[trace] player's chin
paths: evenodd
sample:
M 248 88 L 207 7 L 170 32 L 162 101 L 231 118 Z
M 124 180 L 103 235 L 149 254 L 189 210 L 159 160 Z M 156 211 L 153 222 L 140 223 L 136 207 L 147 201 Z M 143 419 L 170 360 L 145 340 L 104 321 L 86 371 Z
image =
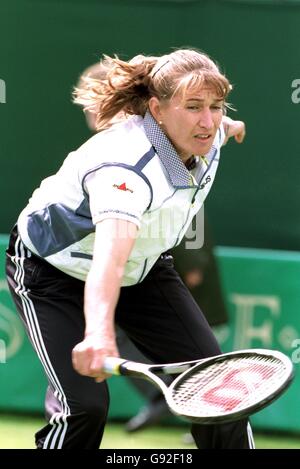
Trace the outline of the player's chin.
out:
M 212 146 L 213 142 L 213 138 L 208 138 L 210 139 L 204 140 L 197 139 L 194 145 L 194 148 L 192 154 L 197 155 L 203 155 L 207 154 L 210 150 Z

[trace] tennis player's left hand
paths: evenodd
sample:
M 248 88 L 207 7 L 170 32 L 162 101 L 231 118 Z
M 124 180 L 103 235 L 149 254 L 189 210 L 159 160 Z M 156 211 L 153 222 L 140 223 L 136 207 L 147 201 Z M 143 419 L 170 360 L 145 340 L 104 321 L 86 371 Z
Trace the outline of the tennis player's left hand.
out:
M 229 139 L 230 137 L 234 137 L 235 141 L 238 143 L 242 143 L 245 137 L 246 133 L 245 123 L 242 121 L 234 120 L 230 118 L 227 116 L 223 116 L 222 123 L 224 128 L 225 134 L 225 139 L 223 143 L 223 145 L 225 145 Z

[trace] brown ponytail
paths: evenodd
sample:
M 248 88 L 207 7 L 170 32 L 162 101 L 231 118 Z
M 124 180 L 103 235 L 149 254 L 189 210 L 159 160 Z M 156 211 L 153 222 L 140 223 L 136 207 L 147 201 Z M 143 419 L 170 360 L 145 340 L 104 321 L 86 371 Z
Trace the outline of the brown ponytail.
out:
M 144 115 L 147 109 L 148 101 L 153 94 L 150 90 L 150 74 L 157 60 L 157 57 L 147 57 L 142 55 L 138 55 L 129 62 L 122 61 L 116 56 L 113 58 L 107 56 L 95 67 L 93 75 L 89 72 L 84 74 L 78 86 L 74 91 L 74 102 L 83 106 L 85 111 L 93 112 L 97 114 L 96 123 L 96 127 L 98 131 L 108 127 L 111 120 L 117 115 L 121 113 L 124 115 Z

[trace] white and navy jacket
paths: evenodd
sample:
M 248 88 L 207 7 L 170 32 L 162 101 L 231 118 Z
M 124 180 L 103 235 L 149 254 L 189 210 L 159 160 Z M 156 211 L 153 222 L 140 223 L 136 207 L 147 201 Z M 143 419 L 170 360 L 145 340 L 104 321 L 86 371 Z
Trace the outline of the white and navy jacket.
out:
M 224 139 L 223 126 L 218 131 L 212 147 L 205 160 L 197 159 L 195 167 L 191 172 L 187 169 L 171 143 L 151 115 L 147 113 L 144 118 L 135 116 L 92 137 L 76 151 L 70 153 L 57 173 L 45 179 L 33 194 L 27 206 L 20 215 L 18 221 L 18 229 L 23 242 L 31 251 L 59 269 L 76 278 L 85 280 L 91 265 L 96 224 L 107 217 L 128 220 L 136 224 L 139 229 L 134 247 L 127 262 L 122 285 L 126 286 L 135 284 L 142 281 L 161 254 L 180 243 L 194 216 L 200 209 L 213 183 L 219 161 L 220 148 Z

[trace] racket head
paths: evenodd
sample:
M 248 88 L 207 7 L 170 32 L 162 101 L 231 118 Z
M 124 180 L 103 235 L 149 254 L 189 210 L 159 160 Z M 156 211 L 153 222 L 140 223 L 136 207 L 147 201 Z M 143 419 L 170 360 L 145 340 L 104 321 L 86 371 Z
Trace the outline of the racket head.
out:
M 173 413 L 187 420 L 203 424 L 225 423 L 245 418 L 268 405 L 281 395 L 290 384 L 293 378 L 293 366 L 291 360 L 281 352 L 261 349 L 251 349 L 221 355 L 207 360 L 194 366 L 177 377 L 170 386 L 166 398 L 169 406 Z

